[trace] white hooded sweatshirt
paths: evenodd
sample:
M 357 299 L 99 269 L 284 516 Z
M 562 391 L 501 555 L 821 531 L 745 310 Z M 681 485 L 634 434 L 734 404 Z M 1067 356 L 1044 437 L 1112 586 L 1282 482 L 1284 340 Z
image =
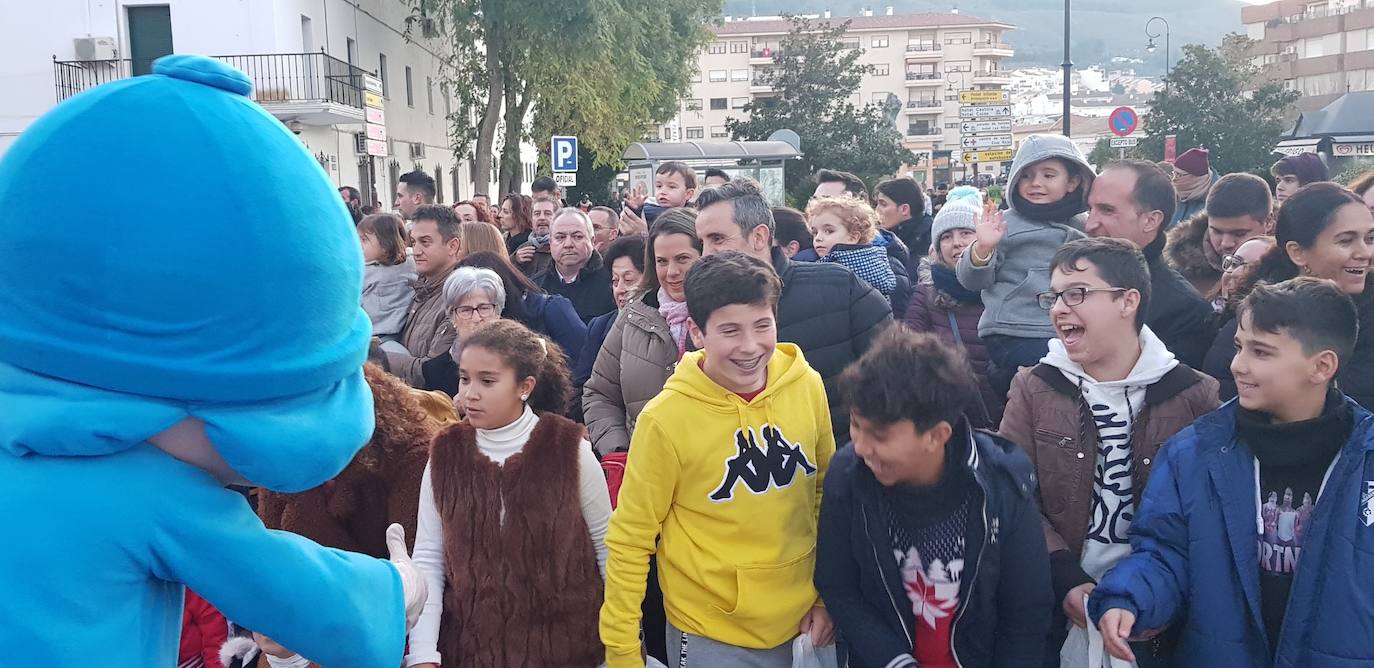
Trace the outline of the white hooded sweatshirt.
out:
M 1135 419 L 1144 404 L 1146 390 L 1179 364 L 1176 358 L 1148 327 L 1142 327 L 1139 337 L 1141 353 L 1130 373 L 1122 380 L 1101 382 L 1088 375 L 1080 365 L 1070 359 L 1062 342 L 1057 339 L 1049 340 L 1049 352 L 1042 361 L 1060 370 L 1066 378 L 1078 386 L 1094 417 L 1098 438 L 1090 524 L 1083 546 L 1081 566 L 1097 582 L 1120 560 L 1131 553 L 1127 533 L 1134 515 L 1136 491 L 1133 484 L 1133 460 L 1130 440 Z M 1101 651 L 1101 636 L 1082 629 L 1073 627 L 1061 654 L 1062 666 L 1078 668 L 1091 665 L 1088 658 L 1102 656 L 1101 662 L 1089 668 L 1128 666 L 1127 662 L 1112 660 Z

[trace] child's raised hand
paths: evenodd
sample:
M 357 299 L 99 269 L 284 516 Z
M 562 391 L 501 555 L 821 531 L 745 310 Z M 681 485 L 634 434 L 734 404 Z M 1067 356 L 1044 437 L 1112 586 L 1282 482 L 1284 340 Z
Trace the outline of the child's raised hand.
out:
M 625 198 L 625 203 L 635 210 L 642 210 L 642 209 L 648 197 L 642 184 L 636 184 Z
M 983 256 L 989 255 L 995 250 L 1006 233 L 1007 227 L 1002 213 L 993 201 L 989 200 L 985 203 L 983 211 L 975 225 L 977 238 L 976 240 L 978 255 Z

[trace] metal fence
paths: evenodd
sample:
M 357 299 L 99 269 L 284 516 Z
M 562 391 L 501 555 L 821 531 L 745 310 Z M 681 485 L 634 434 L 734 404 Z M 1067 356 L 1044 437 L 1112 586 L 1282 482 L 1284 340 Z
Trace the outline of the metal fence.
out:
M 358 108 L 364 107 L 363 69 L 323 53 L 222 55 L 216 58 L 246 73 L 253 82 L 253 99 L 259 103 L 288 102 L 332 102 Z M 85 61 L 54 61 L 55 91 L 58 103 L 94 86 L 132 76 L 132 65 L 129 59 Z

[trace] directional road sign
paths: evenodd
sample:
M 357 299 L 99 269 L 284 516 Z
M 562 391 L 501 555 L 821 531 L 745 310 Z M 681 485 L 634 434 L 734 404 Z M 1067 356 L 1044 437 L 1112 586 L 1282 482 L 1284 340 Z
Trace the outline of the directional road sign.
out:
M 1119 137 L 1125 137 L 1130 135 L 1137 129 L 1139 122 L 1139 118 L 1137 113 L 1133 108 L 1126 106 L 1122 106 L 1113 110 L 1109 117 L 1109 127 L 1112 133 Z
M 1138 138 L 1134 137 L 1114 137 L 1110 139 L 1110 147 L 1115 148 L 1135 147 L 1138 143 Z
M 961 133 L 965 134 L 988 133 L 1003 133 L 1012 131 L 1012 123 L 1010 119 L 1000 119 L 998 120 L 989 120 L 965 121 L 961 123 Z
M 1011 147 L 1013 144 L 1013 135 L 1009 134 L 1001 134 L 999 135 L 973 136 L 966 136 L 961 139 L 961 146 L 965 149 L 981 149 Z
M 984 106 L 961 106 L 959 113 L 961 119 L 977 119 L 1008 118 L 1012 118 L 1012 108 L 1008 105 L 988 105 Z
M 961 90 L 959 93 L 959 102 L 962 104 L 1009 104 L 1009 91 L 1005 90 Z
M 388 147 L 384 108 L 383 85 L 381 79 L 372 75 L 364 75 L 365 128 L 366 142 L 365 148 L 367 156 L 384 157 L 388 155 Z
M 1014 152 L 1010 149 L 1002 149 L 998 150 L 968 151 L 964 152 L 962 161 L 967 163 L 988 162 L 1004 162 L 1012 160 Z
M 552 136 L 551 141 L 551 162 L 554 172 L 578 172 L 578 153 L 577 138 L 573 136 Z

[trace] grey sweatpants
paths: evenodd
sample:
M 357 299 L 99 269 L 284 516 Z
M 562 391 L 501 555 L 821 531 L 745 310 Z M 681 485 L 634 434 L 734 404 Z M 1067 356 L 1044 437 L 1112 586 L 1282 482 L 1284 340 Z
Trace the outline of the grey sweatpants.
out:
M 792 668 L 792 653 L 791 640 L 773 649 L 753 649 L 733 646 L 703 637 L 682 632 L 669 621 L 667 628 L 668 668 Z

